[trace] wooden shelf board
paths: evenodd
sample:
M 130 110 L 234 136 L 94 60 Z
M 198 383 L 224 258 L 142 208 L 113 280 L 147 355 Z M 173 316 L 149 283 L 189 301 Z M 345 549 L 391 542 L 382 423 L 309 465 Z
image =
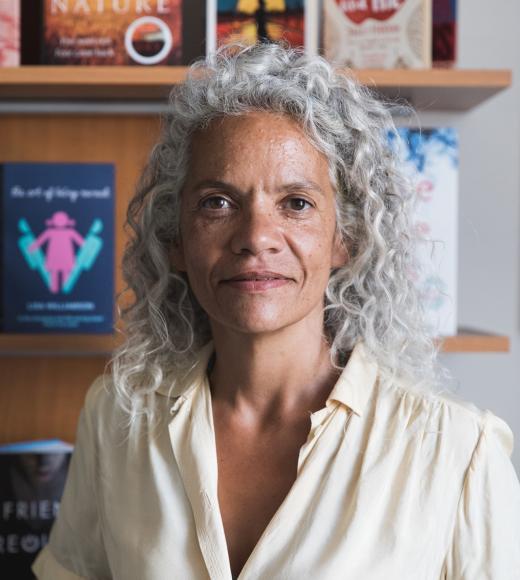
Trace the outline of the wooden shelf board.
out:
M 440 110 L 463 111 L 468 110 L 480 104 L 511 85 L 512 79 L 512 72 L 504 69 L 498 70 L 482 70 L 433 69 L 429 70 L 373 70 L 353 71 L 355 76 L 365 85 L 374 89 L 389 99 L 403 101 L 412 105 L 418 110 Z
M 76 356 L 109 356 L 116 345 L 120 342 L 121 338 L 115 335 L 46 335 L 2 334 L 0 338 L 0 355 L 21 356 L 29 355 Z M 442 351 L 450 353 L 457 352 L 461 353 L 468 352 L 509 352 L 510 346 L 508 336 L 489 334 L 462 328 L 456 336 L 438 338 L 442 343 Z
M 366 85 L 374 85 L 380 87 L 400 87 L 463 88 L 485 87 L 501 89 L 510 86 L 512 78 L 511 71 L 506 69 L 437 69 L 416 69 L 396 70 L 368 69 L 351 71 L 358 80 Z
M 0 68 L 0 100 L 16 99 L 37 100 L 43 99 L 52 100 L 68 99 L 87 100 L 165 100 L 172 85 L 185 79 L 187 67 L 123 67 L 93 66 L 89 67 L 71 66 L 22 66 L 10 68 Z M 511 70 L 432 69 L 382 70 L 374 69 L 348 71 L 360 81 L 391 99 L 404 100 L 421 109 L 435 109 L 468 110 L 511 85 L 512 75 Z
M 156 67 L 90 66 L 23 66 L 0 69 L 0 99 L 22 98 L 27 99 L 65 99 L 150 100 L 165 99 L 172 85 L 181 82 L 186 76 L 187 67 Z
M 437 340 L 442 341 L 442 351 L 446 353 L 499 352 L 505 353 L 510 351 L 510 342 L 509 337 L 501 335 L 497 335 L 480 331 L 468 329 L 460 329 L 457 335 L 448 337 L 443 337 Z
M 0 334 L 0 355 L 22 356 L 27 355 L 66 356 L 109 356 L 117 344 L 118 338 L 114 335 L 90 335 L 80 334 L 76 335 L 56 334 Z

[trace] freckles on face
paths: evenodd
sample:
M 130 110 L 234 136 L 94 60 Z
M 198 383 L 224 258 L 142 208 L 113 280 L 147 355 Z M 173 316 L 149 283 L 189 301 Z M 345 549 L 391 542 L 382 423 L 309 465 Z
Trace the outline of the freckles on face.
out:
M 181 244 L 172 251 L 172 260 L 175 267 L 186 272 L 192 290 L 213 324 L 223 325 L 242 332 L 258 332 L 273 331 L 322 312 L 324 294 L 331 268 L 337 266 L 346 256 L 335 238 L 335 194 L 330 182 L 328 162 L 322 153 L 314 148 L 296 122 L 286 117 L 269 113 L 252 113 L 238 117 L 226 117 L 212 122 L 208 128 L 196 134 L 192 140 L 189 173 L 182 192 L 181 213 Z

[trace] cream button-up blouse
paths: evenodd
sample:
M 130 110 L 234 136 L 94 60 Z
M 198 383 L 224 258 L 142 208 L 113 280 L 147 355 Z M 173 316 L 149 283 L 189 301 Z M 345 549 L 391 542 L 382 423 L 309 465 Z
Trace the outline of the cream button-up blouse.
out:
M 514 437 L 506 423 L 489 412 L 448 396 L 412 394 L 397 385 L 383 388 L 378 381 L 378 368 L 358 343 L 324 407 L 312 415 L 309 436 L 299 453 L 297 477 L 290 491 L 268 525 L 241 572 L 240 580 L 270 579 L 303 580 L 520 580 L 520 485 L 510 459 Z M 60 510 L 47 547 L 39 555 L 32 569 L 40 580 L 110 579 L 119 580 L 228 580 L 232 578 L 217 493 L 217 464 L 211 402 L 206 367 L 213 348 L 208 344 L 191 374 L 168 395 L 168 383 L 160 387 L 161 402 L 166 403 L 160 426 L 154 434 L 139 425 L 136 437 L 125 438 L 122 414 L 100 376 L 90 388 L 79 422 L 77 441 Z

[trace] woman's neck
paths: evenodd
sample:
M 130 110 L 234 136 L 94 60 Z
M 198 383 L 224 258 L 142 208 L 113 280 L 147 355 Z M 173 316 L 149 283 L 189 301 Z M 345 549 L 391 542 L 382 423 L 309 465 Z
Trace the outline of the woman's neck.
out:
M 224 408 L 230 413 L 247 421 L 262 424 L 270 424 L 282 422 L 310 411 L 314 412 L 323 406 L 338 376 L 338 372 L 331 364 L 329 347 L 323 335 L 322 326 L 314 325 L 310 326 L 306 320 L 298 324 L 270 334 L 246 334 L 233 332 L 222 328 L 213 328 L 216 356 L 216 361 L 210 377 L 213 402 Z

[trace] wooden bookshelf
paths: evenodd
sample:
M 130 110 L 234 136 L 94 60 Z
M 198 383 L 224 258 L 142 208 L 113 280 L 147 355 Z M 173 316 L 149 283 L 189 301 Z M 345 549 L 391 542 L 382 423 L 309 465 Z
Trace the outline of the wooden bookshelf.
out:
M 0 68 L 0 100 L 72 100 L 160 101 L 166 98 L 172 85 L 182 81 L 186 75 L 187 67 L 124 67 L 92 66 L 88 67 L 56 66 L 23 66 L 11 68 Z M 404 70 L 374 70 L 350 71 L 359 81 L 390 98 L 406 101 L 420 109 L 445 110 L 468 110 L 511 85 L 512 75 L 511 70 L 501 69 L 492 70 L 426 69 Z
M 0 443 L 46 438 L 58 438 L 74 443 L 78 418 L 87 389 L 97 376 L 104 374 L 107 357 L 83 356 L 69 357 L 59 356 L 13 356 L 1 358 L 2 389 L 0 389 L 0 407 L 1 411 L 0 430 Z
M 187 69 L 183 67 L 70 67 L 25 66 L 16 68 L 0 68 L 0 114 L 0 161 L 33 161 L 110 162 L 116 165 L 115 252 L 116 259 L 115 282 L 116 293 L 123 289 L 120 261 L 126 240 L 123 229 L 126 207 L 135 188 L 135 184 L 159 131 L 157 109 L 164 108 L 170 87 L 185 78 Z M 0 394 L 0 442 L 52 437 L 74 441 L 77 420 L 86 390 L 97 375 L 102 374 L 113 349 L 120 337 L 109 335 L 45 335 L 0 334 L 0 373 L 3 379 Z M 507 70 L 417 70 L 387 71 L 371 70 L 352 73 L 363 83 L 392 98 L 407 100 L 417 108 L 444 110 L 468 110 L 511 85 L 511 72 Z M 462 329 L 456 336 L 441 339 L 443 352 L 508 352 L 509 338 Z M 136 115 L 125 106 L 144 103 L 143 115 Z M 79 108 L 83 104 L 98 108 L 89 114 Z M 26 113 L 17 108 L 25 103 L 29 106 Z

